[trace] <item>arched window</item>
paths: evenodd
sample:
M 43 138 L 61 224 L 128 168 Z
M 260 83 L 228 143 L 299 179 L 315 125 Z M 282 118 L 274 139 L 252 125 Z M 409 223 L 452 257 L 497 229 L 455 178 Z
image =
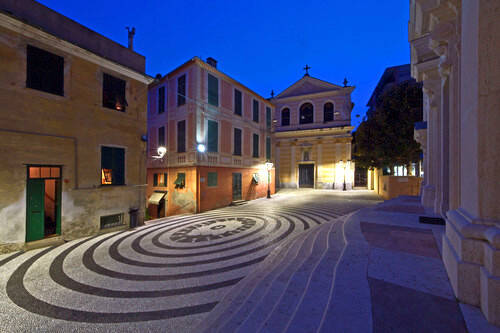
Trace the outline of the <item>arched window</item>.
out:
M 313 112 L 314 114 L 313 105 L 310 103 L 304 103 L 300 108 L 300 115 L 299 122 L 300 124 L 304 124 L 313 123 L 314 119 Z
M 282 110 L 281 115 L 281 126 L 289 126 L 290 124 L 290 110 L 287 108 L 286 108 Z
M 334 119 L 334 104 L 329 102 L 324 104 L 324 123 L 335 120 Z

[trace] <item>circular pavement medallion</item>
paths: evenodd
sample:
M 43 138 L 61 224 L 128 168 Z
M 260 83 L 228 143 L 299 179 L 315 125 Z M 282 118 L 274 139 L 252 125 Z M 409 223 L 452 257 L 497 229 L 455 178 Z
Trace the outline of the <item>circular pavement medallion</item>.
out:
M 228 237 L 240 233 L 249 229 L 255 225 L 256 221 L 250 218 L 220 218 L 214 220 L 197 223 L 181 229 L 177 231 L 170 236 L 170 240 L 177 242 L 190 243 L 206 241 Z

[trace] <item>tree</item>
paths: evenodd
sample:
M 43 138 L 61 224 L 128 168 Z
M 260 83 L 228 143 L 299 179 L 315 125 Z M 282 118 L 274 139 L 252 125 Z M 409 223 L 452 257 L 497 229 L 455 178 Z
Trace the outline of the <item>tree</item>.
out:
M 419 144 L 413 139 L 414 123 L 422 120 L 422 90 L 420 85 L 410 81 L 406 81 L 394 87 L 380 96 L 377 102 L 377 106 L 373 112 L 367 114 L 366 118 L 360 125 L 354 134 L 354 149 L 353 153 L 357 166 L 365 168 L 373 168 L 393 167 L 397 165 L 408 165 L 419 160 L 421 152 Z

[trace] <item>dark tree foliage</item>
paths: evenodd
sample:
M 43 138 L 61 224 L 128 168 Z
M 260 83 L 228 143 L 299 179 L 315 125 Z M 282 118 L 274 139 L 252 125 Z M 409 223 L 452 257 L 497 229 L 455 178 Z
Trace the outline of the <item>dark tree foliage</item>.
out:
M 377 108 L 367 115 L 366 119 L 362 122 L 354 134 L 354 149 L 353 153 L 357 166 L 365 168 L 375 168 L 392 167 L 398 165 L 408 165 L 412 162 L 418 161 L 421 152 L 419 144 L 413 139 L 414 133 L 414 123 L 422 120 L 422 90 L 420 85 L 410 82 L 404 82 L 394 87 L 382 95 L 377 102 Z

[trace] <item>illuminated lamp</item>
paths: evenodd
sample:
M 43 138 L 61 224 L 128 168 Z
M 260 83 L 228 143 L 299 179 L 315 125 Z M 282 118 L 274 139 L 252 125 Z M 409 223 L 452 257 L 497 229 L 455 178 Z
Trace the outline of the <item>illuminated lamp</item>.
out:
M 197 146 L 197 151 L 201 153 L 204 153 L 206 150 L 206 146 L 204 144 L 200 143 Z

